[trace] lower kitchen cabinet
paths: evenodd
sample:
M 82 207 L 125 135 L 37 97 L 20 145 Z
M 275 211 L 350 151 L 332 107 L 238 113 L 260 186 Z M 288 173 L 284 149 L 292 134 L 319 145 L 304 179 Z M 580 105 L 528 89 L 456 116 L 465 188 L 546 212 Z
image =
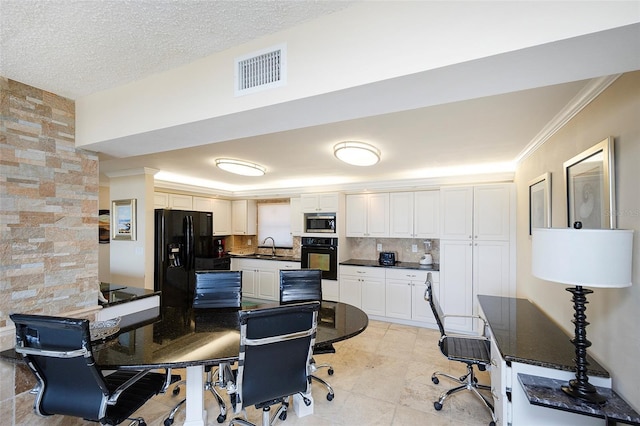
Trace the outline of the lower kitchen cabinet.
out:
M 425 299 L 426 283 L 428 275 L 430 272 L 434 291 L 437 298 L 439 287 L 439 273 L 424 271 L 405 269 L 388 269 L 386 272 L 386 317 L 408 320 L 419 321 L 433 326 L 437 325 L 428 301 Z
M 243 297 L 271 300 L 279 300 L 278 279 L 279 273 L 277 261 L 250 259 L 235 259 L 233 269 L 242 271 L 242 293 Z
M 372 315 L 385 316 L 385 270 L 382 268 L 369 267 L 349 266 L 340 266 L 340 301 L 360 308 L 368 314 Z

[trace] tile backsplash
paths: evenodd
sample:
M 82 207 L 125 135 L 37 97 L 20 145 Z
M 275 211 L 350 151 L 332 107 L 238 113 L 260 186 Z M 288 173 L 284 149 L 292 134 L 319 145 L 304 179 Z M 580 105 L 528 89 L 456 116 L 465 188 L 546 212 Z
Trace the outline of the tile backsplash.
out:
M 377 260 L 379 252 L 376 245 L 381 244 L 383 251 L 392 251 L 397 253 L 397 260 L 401 262 L 419 262 L 420 258 L 425 254 L 425 239 L 410 239 L 388 238 L 346 238 L 350 252 L 349 257 L 356 259 Z M 439 263 L 439 239 L 431 239 L 431 248 L 430 252 L 432 255 L 434 263 Z M 414 244 L 417 248 L 417 252 L 411 251 Z

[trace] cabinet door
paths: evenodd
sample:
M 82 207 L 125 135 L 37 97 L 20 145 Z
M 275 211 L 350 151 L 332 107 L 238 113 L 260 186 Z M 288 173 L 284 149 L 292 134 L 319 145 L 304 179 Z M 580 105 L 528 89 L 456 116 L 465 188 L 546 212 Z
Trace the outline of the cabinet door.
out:
M 363 194 L 346 195 L 346 237 L 365 237 L 367 228 L 366 224 L 367 220 L 367 196 Z
M 414 192 L 399 192 L 389 194 L 389 236 L 397 238 L 412 238 L 414 235 Z
M 213 212 L 213 199 L 209 198 L 201 197 L 193 197 L 192 202 L 193 200 L 193 210 L 203 212 Z
M 440 191 L 440 203 L 441 207 L 440 220 L 440 239 L 471 240 L 473 228 L 473 187 L 457 187 L 455 188 L 442 188 Z
M 392 279 L 386 279 L 386 309 L 385 314 L 387 317 L 403 319 L 411 319 L 412 315 L 411 305 L 412 291 L 411 280 Z
M 154 207 L 155 209 L 162 208 L 169 208 L 168 193 L 154 192 Z
M 493 398 L 494 408 L 494 413 L 496 417 L 496 426 L 507 426 L 507 423 L 504 418 L 504 414 L 506 413 L 508 404 L 507 394 L 504 375 L 505 376 L 507 368 L 506 363 L 502 358 L 498 349 L 495 343 L 495 339 L 491 338 L 490 340 L 491 356 L 491 368 L 488 369 L 490 374 L 491 394 Z
M 505 184 L 500 185 L 494 185 L 478 186 L 474 188 L 474 206 L 473 213 L 474 232 L 473 234 L 475 239 L 488 240 L 509 240 L 510 234 L 510 199 L 511 185 Z
M 193 210 L 193 205 L 192 196 L 183 195 L 179 194 L 168 194 L 169 203 L 169 207 L 173 209 L 182 210 Z
M 292 236 L 301 236 L 303 229 L 303 214 L 301 208 L 301 198 L 290 198 L 290 227 Z
M 426 286 L 425 282 L 417 282 L 413 281 L 411 286 L 412 296 L 412 319 L 418 321 L 428 323 L 432 325 L 436 325 L 435 317 L 429 303 L 425 298 Z M 432 286 L 432 290 L 436 298 L 439 300 L 439 283 L 433 281 Z
M 366 314 L 384 316 L 385 314 L 385 279 L 367 278 L 362 281 L 361 291 L 362 309 Z
M 232 233 L 235 235 L 255 235 L 257 227 L 257 209 L 255 200 L 232 200 Z
M 509 280 L 509 242 L 505 241 L 475 241 L 473 248 L 473 265 L 474 295 L 473 300 L 477 300 L 477 294 L 506 297 L 513 297 Z M 477 314 L 477 303 L 474 303 L 474 313 Z
M 361 288 L 361 279 L 357 277 L 353 276 L 343 275 L 341 273 L 339 284 L 340 282 L 340 301 L 360 308 L 362 307 Z
M 439 205 L 440 195 L 440 191 L 434 190 L 432 191 L 419 191 L 414 193 L 414 215 L 413 213 L 414 227 L 413 236 L 419 238 L 440 238 L 440 209 Z
M 317 205 L 318 211 L 323 212 L 331 212 L 335 213 L 339 210 L 338 201 L 338 193 L 328 193 L 324 194 L 317 194 Z
M 260 269 L 257 271 L 258 279 L 258 297 L 261 299 L 275 300 L 279 300 L 279 292 L 277 291 L 278 285 L 278 275 L 277 270 L 273 269 Z
M 367 229 L 366 236 L 371 237 L 389 237 L 389 193 L 379 193 L 377 194 L 368 194 L 367 213 Z
M 243 297 L 247 297 L 256 298 L 258 297 L 256 286 L 257 277 L 256 275 L 256 271 L 254 268 L 246 267 L 241 266 L 242 276 L 242 293 Z
M 218 199 L 212 199 L 213 222 L 214 224 L 213 231 L 214 235 L 232 235 L 231 218 L 232 217 L 231 210 L 231 201 Z
M 472 259 L 473 253 L 471 241 L 449 240 L 440 240 L 440 260 L 441 264 L 440 277 L 440 297 L 439 301 L 445 315 L 473 315 L 472 272 Z M 473 325 L 471 319 L 454 317 L 446 319 L 445 328 L 461 331 L 471 331 Z

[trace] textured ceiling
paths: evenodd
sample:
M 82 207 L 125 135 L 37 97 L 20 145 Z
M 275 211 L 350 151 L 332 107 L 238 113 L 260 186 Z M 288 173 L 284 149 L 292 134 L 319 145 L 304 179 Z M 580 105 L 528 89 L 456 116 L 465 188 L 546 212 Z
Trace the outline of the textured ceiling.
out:
M 207 0 L 103 0 L 99 1 L 71 0 L 38 1 L 24 0 L 0 0 L 0 75 L 73 99 L 116 86 L 189 63 L 206 56 L 350 6 L 354 1 L 268 0 L 217 1 Z

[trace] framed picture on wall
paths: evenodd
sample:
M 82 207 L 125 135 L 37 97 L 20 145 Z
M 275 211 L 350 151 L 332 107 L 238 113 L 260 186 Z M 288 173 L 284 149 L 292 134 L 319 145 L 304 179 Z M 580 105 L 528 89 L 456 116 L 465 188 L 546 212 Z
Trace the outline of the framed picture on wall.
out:
M 112 201 L 112 220 L 111 224 L 113 240 L 136 240 L 136 199 L 129 199 L 125 200 L 116 200 Z
M 615 173 L 614 166 L 614 138 L 609 137 L 564 163 L 564 174 L 567 200 L 568 226 L 573 227 L 576 222 L 581 222 L 582 228 L 591 229 L 615 229 L 615 186 L 614 177 Z
M 110 210 L 99 210 L 98 222 L 99 236 L 99 244 L 108 244 L 110 241 Z
M 532 235 L 532 228 L 547 228 L 551 227 L 551 174 L 547 172 L 529 182 L 529 235 Z

